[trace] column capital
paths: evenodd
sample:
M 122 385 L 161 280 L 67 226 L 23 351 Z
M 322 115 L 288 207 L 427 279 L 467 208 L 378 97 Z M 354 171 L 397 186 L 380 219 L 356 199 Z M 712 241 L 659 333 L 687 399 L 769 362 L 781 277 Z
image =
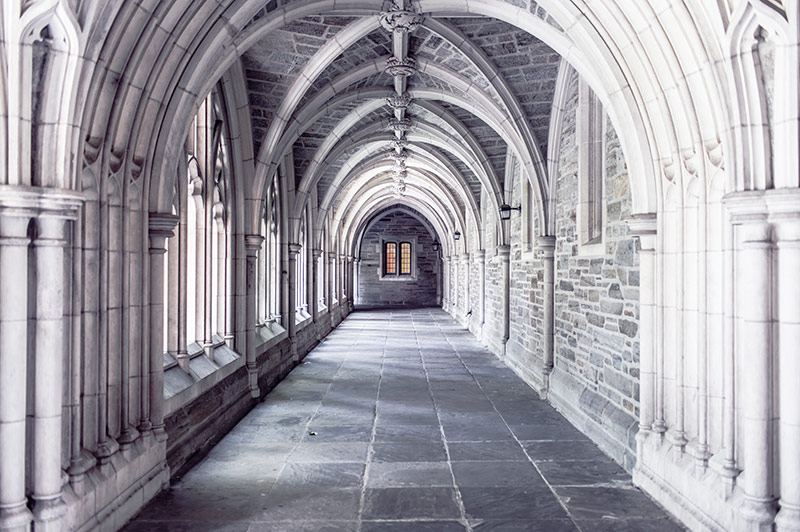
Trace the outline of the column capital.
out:
M 166 238 L 174 236 L 173 230 L 179 221 L 178 216 L 170 213 L 149 213 L 148 218 L 148 227 L 150 236 L 160 236 Z
M 472 257 L 474 261 L 474 262 L 479 263 L 483 262 L 485 259 L 486 255 L 486 251 L 483 249 L 478 249 L 480 250 L 476 250 L 472 253 Z
M 288 249 L 290 257 L 290 258 L 294 258 L 301 250 L 302 249 L 302 245 L 297 243 L 289 243 L 288 245 Z
M 179 218 L 175 215 L 167 213 L 149 213 L 148 218 L 148 225 L 150 241 L 150 246 L 149 250 L 151 254 L 161 254 L 166 253 L 166 239 L 174 235 L 173 228 L 177 225 Z
M 317 260 L 323 255 L 323 251 L 320 249 L 312 249 L 312 256 L 314 260 Z
M 328 252 L 328 257 L 329 261 L 335 261 L 337 257 L 337 253 L 335 252 Z
M 52 216 L 74 220 L 77 216 L 78 210 L 85 200 L 85 196 L 77 191 L 12 185 L 0 185 L 0 215 L 27 216 Z
M 538 249 L 541 256 L 545 258 L 553 258 L 556 244 L 556 237 L 552 235 L 544 235 L 536 238 L 536 246 Z
M 632 234 L 639 239 L 642 251 L 654 251 L 656 246 L 657 226 L 657 213 L 639 213 L 631 216 L 625 220 Z
M 465 263 L 469 261 L 470 255 L 468 252 L 461 253 L 458 257 L 461 262 L 465 262 Z
M 793 220 L 800 220 L 800 189 L 796 188 L 789 189 L 775 189 L 760 191 L 743 191 L 726 194 L 722 199 L 724 205 L 730 217 L 731 223 L 735 225 L 764 222 L 783 222 Z
M 501 260 L 508 261 L 510 257 L 510 251 L 511 247 L 507 244 L 497 245 L 497 253 Z
M 265 240 L 263 236 L 259 234 L 248 234 L 244 236 L 245 247 L 248 252 L 255 252 L 259 250 L 264 240 Z

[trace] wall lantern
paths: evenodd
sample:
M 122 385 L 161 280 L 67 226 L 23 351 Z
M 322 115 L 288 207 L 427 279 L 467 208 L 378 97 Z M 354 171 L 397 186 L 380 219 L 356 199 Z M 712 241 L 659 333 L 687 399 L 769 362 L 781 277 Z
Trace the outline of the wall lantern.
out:
M 454 240 L 458 241 L 460 239 L 461 235 L 461 234 L 457 229 L 454 233 Z
M 440 248 L 440 244 L 435 240 L 432 245 L 433 252 L 434 251 L 438 251 Z
M 512 207 L 507 204 L 502 204 L 499 208 L 500 219 L 505 221 L 510 219 L 511 215 L 511 211 L 514 210 L 521 212 L 521 206 L 516 207 Z

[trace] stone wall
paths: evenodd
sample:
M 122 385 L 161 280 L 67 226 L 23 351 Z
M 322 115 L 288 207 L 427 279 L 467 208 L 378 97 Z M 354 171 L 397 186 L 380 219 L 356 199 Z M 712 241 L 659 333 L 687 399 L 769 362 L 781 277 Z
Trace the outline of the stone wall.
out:
M 416 218 L 405 212 L 399 211 L 392 211 L 381 217 L 364 235 L 361 248 L 358 282 L 358 306 L 433 306 L 437 304 L 437 270 L 438 252 L 434 252 L 432 248 L 433 240 L 427 229 Z M 382 236 L 395 236 L 397 241 L 403 240 L 416 241 L 416 245 L 412 249 L 412 254 L 416 254 L 416 267 L 411 276 L 383 277 L 381 270 Z
M 576 219 L 578 202 L 578 151 L 575 138 L 578 102 L 577 75 L 573 75 L 563 125 L 557 191 L 555 306 L 555 369 L 551 379 L 550 398 L 564 413 L 607 452 L 629 469 L 634 465 L 638 410 L 639 347 L 638 338 L 639 300 L 638 285 L 639 277 L 637 244 L 624 221 L 632 212 L 627 168 L 617 135 L 609 120 L 605 119 L 604 206 L 604 237 L 602 249 L 592 255 L 584 254 L 578 242 Z
M 510 236 L 509 325 L 509 338 L 506 348 L 506 363 L 525 379 L 537 390 L 541 391 L 545 387 L 543 373 L 543 300 L 542 287 L 543 277 L 542 262 L 537 256 L 535 243 L 525 243 L 523 236 L 523 216 L 528 216 L 535 228 L 538 221 L 536 214 L 523 211 L 518 215 L 514 214 L 510 221 Z M 522 189 L 526 178 L 523 174 L 520 166 L 517 162 L 514 169 L 514 180 L 511 205 L 524 205 Z

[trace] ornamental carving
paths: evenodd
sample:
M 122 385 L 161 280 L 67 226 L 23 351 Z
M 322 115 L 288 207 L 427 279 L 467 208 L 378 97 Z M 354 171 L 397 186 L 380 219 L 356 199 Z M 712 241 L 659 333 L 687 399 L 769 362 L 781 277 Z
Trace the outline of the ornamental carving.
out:
M 395 110 L 401 109 L 406 110 L 413 99 L 406 93 L 402 94 L 395 94 L 386 98 L 386 102 L 388 106 Z
M 407 57 L 403 59 L 399 59 L 395 57 L 390 57 L 386 62 L 386 70 L 389 75 L 407 77 L 413 75 L 417 69 L 416 62 L 413 58 Z
M 381 14 L 380 21 L 384 29 L 391 32 L 411 33 L 424 22 L 424 16 L 417 13 L 399 8 L 396 4 L 392 3 L 390 10 Z
M 399 119 L 393 118 L 388 121 L 387 129 L 397 132 L 406 132 L 411 126 L 411 120 L 408 118 Z

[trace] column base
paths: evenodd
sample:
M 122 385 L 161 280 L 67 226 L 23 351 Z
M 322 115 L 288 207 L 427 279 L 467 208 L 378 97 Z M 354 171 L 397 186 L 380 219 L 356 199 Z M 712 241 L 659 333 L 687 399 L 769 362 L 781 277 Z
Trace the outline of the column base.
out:
M 776 513 L 776 503 L 774 499 L 763 500 L 751 498 L 745 495 L 739 514 L 740 528 L 744 530 L 759 532 L 773 532 L 773 523 Z
M 258 399 L 260 398 L 260 390 L 258 384 L 258 369 L 256 364 L 247 364 L 248 380 L 251 398 Z
M 153 433 L 157 442 L 164 442 L 168 439 L 168 435 L 165 429 L 164 425 L 153 426 Z
M 800 532 L 800 507 L 781 503 L 781 507 L 775 519 L 775 523 L 777 532 Z
M 33 518 L 33 515 L 23 501 L 19 506 L 8 508 L 0 508 L 0 531 L 5 532 L 28 532 L 30 529 L 30 525 Z
M 66 509 L 65 505 L 60 495 L 58 497 L 50 499 L 35 500 L 33 509 L 34 521 L 34 528 L 36 532 L 62 532 L 62 518 Z

